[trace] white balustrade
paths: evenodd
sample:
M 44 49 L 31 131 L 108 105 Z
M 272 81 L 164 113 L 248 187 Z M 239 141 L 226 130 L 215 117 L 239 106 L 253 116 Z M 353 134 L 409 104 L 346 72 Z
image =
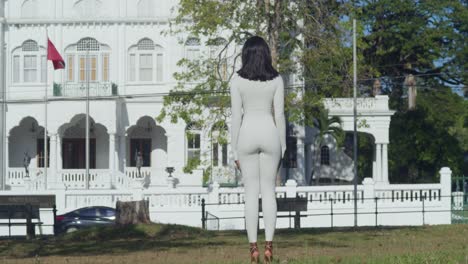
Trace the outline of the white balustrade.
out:
M 61 176 L 61 180 L 67 189 L 86 189 L 86 170 L 82 169 L 67 169 L 59 171 L 59 175 Z M 89 189 L 110 189 L 111 185 L 111 181 L 110 174 L 108 169 L 90 169 L 89 172 L 88 185 Z
M 155 169 L 154 169 L 150 167 L 141 167 L 140 171 L 135 167 L 126 167 L 125 169 L 125 173 L 128 178 L 132 179 L 146 177 L 150 177 L 152 173 Z
M 219 193 L 219 204 L 239 204 L 244 203 L 244 188 L 236 187 L 238 188 L 227 189 L 229 188 L 223 188 Z
M 203 197 L 207 203 L 209 203 L 208 196 L 208 192 L 207 188 L 203 188 L 185 188 L 160 191 L 156 193 L 154 191 L 150 192 L 146 191 L 144 193 L 144 199 L 148 199 L 151 208 L 165 208 L 169 209 L 176 208 L 201 208 L 202 201 Z
M 87 83 L 63 83 L 61 87 L 61 96 L 72 97 L 82 97 L 86 96 L 87 92 Z M 112 84 L 109 82 L 91 82 L 89 86 L 89 96 L 108 96 L 112 95 Z
M 379 203 L 407 202 L 418 201 L 424 200 L 427 201 L 440 201 L 442 193 L 442 184 L 392 184 L 390 185 L 382 185 L 384 186 L 377 185 L 375 189 L 375 196 L 379 198 Z
M 25 168 L 8 168 L 7 170 L 7 174 L 6 185 L 12 190 L 18 190 L 26 188 L 33 188 L 31 187 L 26 187 L 24 179 L 27 179 L 27 182 L 35 181 L 43 175 L 43 168 L 30 168 L 29 171 L 29 178 L 26 174 Z M 35 188 L 34 188 L 32 189 L 39 190 Z
M 388 104 L 388 96 L 377 96 L 372 98 L 357 98 L 357 112 L 382 111 L 389 111 Z M 325 108 L 326 108 L 331 112 L 348 112 L 353 110 L 353 101 L 348 98 L 326 98 L 324 101 Z
M 170 188 L 166 186 L 144 189 L 120 189 L 116 190 L 104 189 L 96 189 L 94 183 L 110 183 L 109 175 L 107 170 L 91 170 L 90 183 L 90 190 L 70 190 L 74 187 L 83 189 L 84 179 L 84 170 L 61 170 L 62 180 L 69 189 L 54 191 L 60 212 L 67 211 L 86 206 L 101 205 L 115 207 L 115 203 L 119 200 L 128 201 L 132 200 L 145 199 L 149 200 L 151 217 L 153 221 L 201 226 L 202 199 L 205 199 L 205 211 L 210 213 L 213 217 L 219 219 L 220 229 L 243 229 L 244 203 L 244 187 L 228 188 L 222 187 L 216 182 L 207 187 L 182 187 Z M 410 225 L 433 224 L 447 224 L 451 222 L 451 172 L 445 168 L 441 173 L 440 183 L 422 184 L 377 184 L 369 178 L 357 186 L 358 210 L 358 225 L 362 226 L 377 225 Z M 301 219 L 301 226 L 305 227 L 350 226 L 354 224 L 354 186 L 350 185 L 318 186 L 298 186 L 294 180 L 289 180 L 285 185 L 276 187 L 276 197 L 307 197 L 307 216 Z M 278 219 L 277 227 L 286 227 L 290 223 L 285 219 Z M 40 177 L 32 185 L 31 190 L 39 190 Z M 455 199 L 455 206 L 462 207 L 459 194 Z M 9 174 L 21 179 L 21 171 Z M 122 176 L 131 180 L 134 174 L 130 173 Z

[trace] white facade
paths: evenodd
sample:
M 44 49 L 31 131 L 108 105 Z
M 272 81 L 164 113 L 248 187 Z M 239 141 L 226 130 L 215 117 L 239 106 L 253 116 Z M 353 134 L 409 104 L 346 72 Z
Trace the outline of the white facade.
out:
M 5 142 L 8 146 L 6 154 L 6 189 L 23 188 L 23 159 L 26 151 L 32 158 L 30 165 L 32 176 L 42 176 L 47 183 L 47 188 L 88 188 L 83 184 L 84 174 L 85 102 L 86 88 L 89 80 L 91 133 L 90 162 L 91 173 L 95 175 L 88 187 L 116 189 L 125 187 L 125 182 L 135 177 L 134 152 L 138 146 L 145 149 L 146 161 L 142 169 L 151 187 L 166 186 L 166 167 L 174 167 L 179 186 L 200 186 L 202 182 L 202 167 L 191 174 L 182 173 L 182 167 L 187 163 L 187 139 L 185 135 L 186 124 L 166 122 L 156 124 L 154 119 L 162 109 L 162 94 L 168 93 L 176 84 L 172 74 L 180 70 L 175 64 L 183 57 L 195 57 L 201 52 L 209 52 L 214 48 L 198 45 L 183 45 L 189 36 L 163 36 L 161 31 L 168 29 L 168 19 L 175 16 L 169 12 L 175 1 L 117 1 L 105 0 L 57 1 L 55 0 L 5 1 L 6 22 L 1 35 L 5 37 L 6 89 L 7 106 Z M 49 62 L 46 70 L 46 32 L 66 62 L 66 69 L 54 71 Z M 46 172 L 40 162 L 45 123 L 50 142 L 49 151 L 50 164 Z M 225 161 L 230 153 L 228 144 L 220 149 L 219 166 L 225 167 L 222 171 L 234 172 L 231 160 Z M 203 152 L 209 151 L 211 141 L 202 132 L 198 148 Z M 44 98 L 46 86 L 48 101 L 46 122 Z M 86 66 L 90 66 L 89 79 L 85 73 Z M 230 173 L 224 180 L 228 182 Z
M 143 147 L 146 163 L 143 168 L 149 187 L 164 186 L 167 175 L 165 167 L 174 167 L 179 186 L 201 186 L 203 167 L 191 174 L 184 174 L 181 169 L 186 163 L 191 152 L 208 153 L 203 158 L 214 164 L 212 179 L 222 182 L 232 182 L 236 180 L 229 144 L 217 148 L 217 160 L 213 161 L 213 147 L 206 131 L 200 131 L 200 137 L 195 147 L 190 145 L 185 135 L 187 124 L 166 122 L 157 124 L 154 119 L 162 110 L 162 95 L 168 93 L 176 84 L 172 74 L 181 70 L 176 64 L 182 58 L 195 58 L 201 54 L 211 54 L 213 47 L 204 46 L 198 41 L 186 35 L 163 35 L 160 31 L 168 29 L 168 21 L 175 16 L 170 10 L 173 1 L 158 1 L 142 0 L 135 3 L 126 0 L 114 1 L 106 0 L 56 1 L 19 0 L 5 2 L 5 15 L 2 36 L 6 44 L 5 57 L 5 82 L 7 106 L 5 125 L 6 134 L 2 143 L 6 144 L 8 150 L 4 154 L 6 174 L 5 189 L 24 188 L 22 180 L 24 176 L 23 159 L 26 153 L 32 157 L 30 166 L 32 174 L 42 177 L 48 188 L 86 188 L 93 187 L 116 189 L 124 187 L 123 183 L 135 177 L 134 152 Z M 359 100 L 360 119 L 365 121 L 368 126 L 360 129 L 373 135 L 376 140 L 376 152 L 374 164 L 374 178 L 377 182 L 388 183 L 387 153 L 389 121 L 393 111 L 388 110 L 388 98 L 384 96 Z M 301 185 L 306 185 L 313 170 L 314 136 L 309 130 L 296 124 L 290 137 L 296 138 L 296 166 L 282 170 L 282 178 L 294 179 Z M 86 106 L 85 97 L 88 84 L 90 97 L 90 168 L 95 177 L 87 183 L 75 183 L 84 180 L 84 149 Z M 332 115 L 339 115 L 344 121 L 344 130 L 351 130 L 352 116 L 351 99 L 327 99 L 326 105 Z M 46 33 L 66 61 L 66 69 L 54 71 L 45 59 L 46 51 Z M 43 170 L 43 154 L 44 129 L 46 125 L 49 138 L 49 166 L 47 170 Z M 351 171 L 343 174 L 341 178 L 349 179 Z M 47 111 L 44 101 L 47 95 Z M 90 69 L 87 76 L 85 69 Z

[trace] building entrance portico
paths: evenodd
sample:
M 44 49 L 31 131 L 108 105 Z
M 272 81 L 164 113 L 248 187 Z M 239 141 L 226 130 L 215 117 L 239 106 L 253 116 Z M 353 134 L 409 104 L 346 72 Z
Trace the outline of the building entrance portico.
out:
M 61 126 L 58 133 L 61 140 L 61 152 L 58 156 L 61 161 L 57 164 L 60 169 L 86 169 L 86 116 L 83 114 L 79 114 L 72 118 L 70 122 Z M 102 124 L 96 123 L 92 117 L 90 117 L 89 134 L 89 169 L 105 169 L 109 168 L 109 162 L 107 158 L 109 155 L 109 136 L 106 129 Z

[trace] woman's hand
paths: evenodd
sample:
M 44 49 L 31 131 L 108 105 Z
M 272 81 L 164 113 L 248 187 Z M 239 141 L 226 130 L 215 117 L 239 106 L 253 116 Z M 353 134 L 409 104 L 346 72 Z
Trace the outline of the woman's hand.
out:
M 240 168 L 240 164 L 239 160 L 235 160 L 236 165 L 239 170 L 242 170 Z

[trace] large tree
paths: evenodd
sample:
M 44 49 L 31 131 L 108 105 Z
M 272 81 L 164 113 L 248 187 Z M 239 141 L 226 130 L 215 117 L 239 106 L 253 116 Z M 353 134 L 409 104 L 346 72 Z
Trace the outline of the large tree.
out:
M 413 111 L 401 112 L 396 113 L 392 120 L 390 130 L 389 161 L 389 175 L 391 182 L 433 182 L 439 180 L 437 172 L 443 167 L 447 166 L 451 168 L 455 175 L 460 175 L 463 170 L 463 153 L 468 151 L 466 144 L 468 135 L 464 122 L 468 119 L 468 106 L 467 102 L 447 88 L 440 87 L 436 90 L 430 90 L 420 93 L 417 100 L 418 107 Z
M 363 27 L 362 43 L 359 48 L 364 56 L 359 65 L 364 63 L 367 77 L 361 80 L 360 84 L 370 86 L 375 78 L 380 78 L 386 91 L 391 97 L 392 107 L 400 111 L 406 110 L 404 101 L 407 87 L 403 85 L 405 77 L 409 74 L 416 76 L 416 89 L 436 89 L 440 84 L 461 86 L 466 83 L 468 76 L 466 70 L 468 55 L 468 50 L 466 38 L 468 33 L 468 2 L 461 0 L 438 0 L 418 1 L 396 0 L 360 0 L 354 2 L 354 13 Z

